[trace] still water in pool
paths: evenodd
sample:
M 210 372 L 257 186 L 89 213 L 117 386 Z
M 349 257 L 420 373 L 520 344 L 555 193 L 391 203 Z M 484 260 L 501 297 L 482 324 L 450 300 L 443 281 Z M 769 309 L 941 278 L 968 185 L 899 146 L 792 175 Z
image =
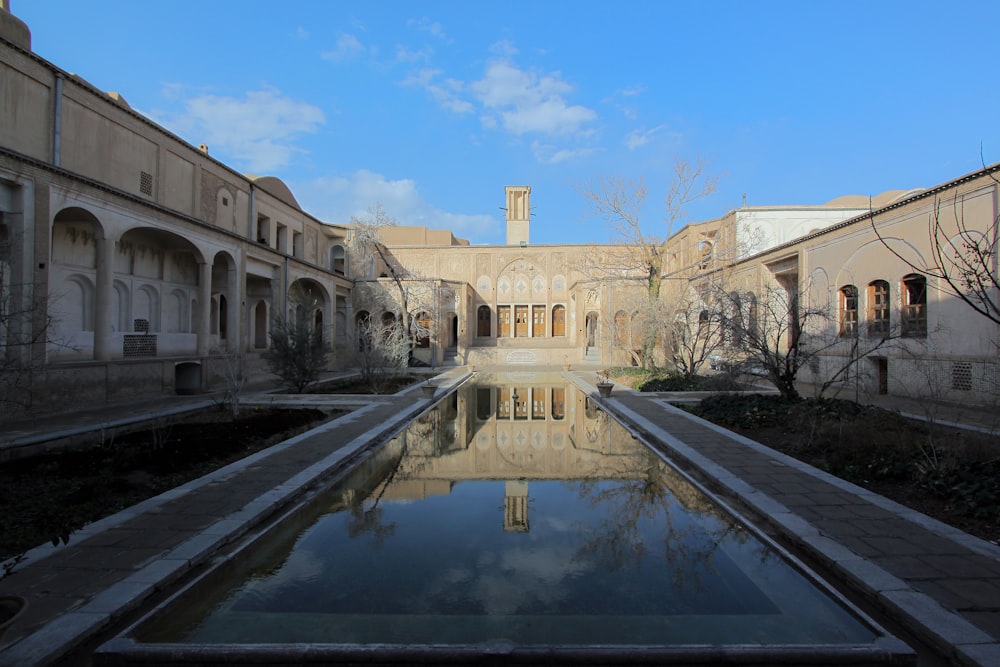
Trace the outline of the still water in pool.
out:
M 865 644 L 876 634 L 698 490 L 661 457 L 636 440 L 570 384 L 493 378 L 494 384 L 464 385 L 258 546 L 189 592 L 186 603 L 172 605 L 172 612 L 143 631 L 145 642 L 224 643 L 470 644 L 497 640 L 529 645 L 803 644 Z

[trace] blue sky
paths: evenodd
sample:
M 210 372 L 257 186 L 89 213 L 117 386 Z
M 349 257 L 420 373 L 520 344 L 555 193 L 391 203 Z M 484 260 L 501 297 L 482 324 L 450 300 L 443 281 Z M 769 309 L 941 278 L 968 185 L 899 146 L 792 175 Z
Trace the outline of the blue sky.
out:
M 221 0 L 126 1 L 12 0 L 12 9 L 32 30 L 34 52 L 100 88 L 120 92 L 133 107 L 242 173 L 276 175 L 287 183 L 306 210 L 325 221 L 341 223 L 378 201 L 400 223 L 446 228 L 474 243 L 504 243 L 503 188 L 507 184 L 532 185 L 532 244 L 607 242 L 611 230 L 586 216 L 586 205 L 571 185 L 604 176 L 644 177 L 650 189 L 644 220 L 653 232 L 662 224 L 662 202 L 675 158 L 703 159 L 723 178 L 715 195 L 689 208 L 690 221 L 714 218 L 740 205 L 744 192 L 750 205 L 820 204 L 845 194 L 875 195 L 886 190 L 933 186 L 979 168 L 981 147 L 987 163 L 1000 160 L 1000 87 L 993 55 L 1000 2 L 591 2 L 361 2 Z

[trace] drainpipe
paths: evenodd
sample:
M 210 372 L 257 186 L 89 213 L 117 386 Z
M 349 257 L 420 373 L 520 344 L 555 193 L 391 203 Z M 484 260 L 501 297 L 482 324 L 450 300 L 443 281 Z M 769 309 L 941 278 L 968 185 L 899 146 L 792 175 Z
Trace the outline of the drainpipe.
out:
M 60 72 L 55 72 L 54 100 L 53 123 L 53 146 L 52 163 L 55 167 L 60 165 L 61 143 L 61 103 L 64 75 Z

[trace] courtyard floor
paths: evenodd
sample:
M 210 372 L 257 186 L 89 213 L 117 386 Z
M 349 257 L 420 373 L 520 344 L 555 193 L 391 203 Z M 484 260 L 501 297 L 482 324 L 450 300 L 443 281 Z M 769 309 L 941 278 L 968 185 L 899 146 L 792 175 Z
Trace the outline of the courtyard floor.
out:
M 1000 547 L 968 535 L 674 408 L 659 395 L 641 394 L 617 386 L 610 399 L 597 399 L 593 372 L 569 372 L 566 376 L 653 446 L 663 449 L 687 471 L 830 579 L 849 596 L 878 611 L 905 640 L 922 642 L 921 663 L 1000 665 Z M 0 585 L 0 594 L 18 594 L 30 600 L 25 614 L 0 637 L 0 665 L 42 665 L 86 654 L 96 641 L 198 566 L 266 518 L 292 505 L 303 492 L 372 441 L 383 441 L 428 405 L 417 386 L 398 395 L 374 397 L 311 396 L 308 401 L 355 407 L 349 415 L 82 529 L 65 546 L 36 548 Z M 0 446 L 18 446 L 59 433 L 107 427 L 118 420 L 136 419 L 199 405 L 201 397 L 175 397 L 154 403 L 96 411 L 87 422 L 78 415 L 27 422 L 4 434 Z M 945 421 L 964 421 L 986 429 L 991 415 L 948 414 L 943 408 L 936 417 Z M 468 375 L 461 366 L 441 374 L 436 381 L 444 392 Z M 261 395 L 252 401 L 296 400 Z

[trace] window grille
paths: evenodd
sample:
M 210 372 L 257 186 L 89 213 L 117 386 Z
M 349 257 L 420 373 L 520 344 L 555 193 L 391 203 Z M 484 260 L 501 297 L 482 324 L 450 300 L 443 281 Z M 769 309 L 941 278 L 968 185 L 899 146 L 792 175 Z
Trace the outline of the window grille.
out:
M 952 389 L 959 391 L 972 391 L 972 362 L 954 362 L 952 365 Z

